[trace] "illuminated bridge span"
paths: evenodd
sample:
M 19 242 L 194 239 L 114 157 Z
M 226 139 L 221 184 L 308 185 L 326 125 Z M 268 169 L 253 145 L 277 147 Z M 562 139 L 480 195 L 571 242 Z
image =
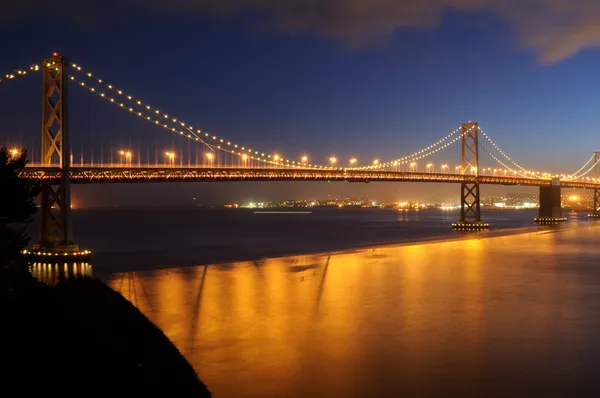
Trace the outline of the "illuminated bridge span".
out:
M 328 181 L 361 183 L 378 182 L 416 182 L 439 183 L 475 183 L 493 185 L 518 186 L 552 186 L 552 180 L 540 178 L 529 178 L 516 176 L 470 175 L 434 173 L 404 172 L 377 170 L 314 169 L 290 168 L 223 168 L 135 167 L 128 168 L 118 167 L 92 167 L 72 166 L 70 172 L 70 180 L 72 184 L 96 183 L 107 183 L 190 182 L 258 181 Z M 60 183 L 62 175 L 61 168 L 33 166 L 26 169 L 24 177 L 35 180 L 56 184 Z M 591 181 L 564 181 L 561 186 L 567 188 L 600 189 L 600 183 Z
M 331 156 L 324 163 L 312 162 L 306 154 L 290 157 L 258 150 L 205 131 L 149 104 L 112 84 L 55 53 L 41 63 L 0 76 L 0 85 L 38 72 L 42 74 L 42 130 L 40 159 L 35 163 L 31 161 L 21 177 L 42 182 L 40 242 L 33 246 L 35 250 L 54 255 L 67 255 L 80 252 L 72 237 L 70 211 L 70 184 L 110 183 L 268 181 L 340 181 L 352 183 L 399 182 L 455 183 L 461 185 L 461 208 L 460 221 L 452 226 L 458 230 L 479 230 L 489 228 L 481 219 L 480 202 L 480 184 L 534 186 L 540 187 L 540 223 L 557 223 L 562 221 L 560 202 L 560 188 L 594 189 L 594 212 L 589 217 L 600 218 L 600 153 L 595 153 L 576 172 L 559 174 L 539 171 L 524 167 L 507 155 L 477 123 L 468 121 L 431 145 L 388 161 L 375 160 L 369 164 L 363 164 L 353 156 L 342 158 Z M 134 117 L 176 136 L 188 145 L 187 158 L 182 150 L 156 151 L 152 163 L 147 152 L 145 165 L 141 162 L 142 152 L 130 149 L 109 150 L 109 160 L 90 151 L 89 159 L 84 159 L 83 149 L 77 162 L 73 158 L 68 127 L 68 105 L 67 88 L 69 84 L 80 88 Z M 452 164 L 447 157 L 452 148 L 460 152 L 459 160 Z M 13 148 L 13 156 L 19 155 L 19 150 Z

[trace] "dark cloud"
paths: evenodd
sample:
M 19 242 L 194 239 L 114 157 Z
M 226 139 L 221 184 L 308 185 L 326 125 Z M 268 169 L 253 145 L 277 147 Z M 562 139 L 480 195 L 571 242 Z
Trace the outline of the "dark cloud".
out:
M 103 1 L 59 0 L 22 0 L 4 8 L 4 16 L 24 15 L 39 10 L 70 10 L 65 16 L 75 22 L 77 13 L 95 13 L 119 15 L 123 13 L 145 13 L 157 15 L 164 13 L 207 13 L 220 16 L 239 16 L 248 11 L 260 12 L 273 27 L 293 32 L 312 31 L 335 39 L 347 45 L 360 48 L 375 45 L 388 40 L 398 28 L 431 28 L 440 24 L 444 13 L 449 10 L 489 12 L 508 22 L 516 30 L 522 46 L 536 50 L 543 63 L 559 62 L 583 49 L 600 46 L 600 0 L 195 0 L 107 0 Z

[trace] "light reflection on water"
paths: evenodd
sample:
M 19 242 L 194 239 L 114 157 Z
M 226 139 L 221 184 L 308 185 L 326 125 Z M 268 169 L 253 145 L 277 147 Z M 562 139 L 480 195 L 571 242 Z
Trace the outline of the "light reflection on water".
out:
M 188 359 L 216 397 L 280 397 L 485 396 L 598 396 L 600 389 L 594 372 L 600 364 L 600 273 L 598 266 L 600 227 L 578 227 L 508 236 L 356 250 L 328 255 L 309 255 L 267 259 L 259 261 L 114 274 L 106 282 L 130 300 L 165 332 Z
M 92 265 L 87 262 L 34 262 L 29 265 L 29 269 L 32 275 L 39 280 L 50 285 L 55 285 L 61 277 L 84 276 L 92 277 Z

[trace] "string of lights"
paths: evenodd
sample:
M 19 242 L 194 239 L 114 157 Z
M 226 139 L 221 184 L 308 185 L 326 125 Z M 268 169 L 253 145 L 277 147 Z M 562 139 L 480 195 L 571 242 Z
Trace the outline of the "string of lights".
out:
M 508 166 L 503 162 L 499 159 L 486 148 L 484 144 L 480 142 L 479 144 L 482 149 L 491 157 L 497 162 L 505 168 L 513 173 L 525 178 L 533 178 L 527 175 L 515 170 Z M 531 173 L 526 171 L 525 173 Z
M 524 168 L 515 162 L 503 151 L 500 148 L 484 131 L 483 129 L 479 128 L 479 130 L 486 140 L 504 157 L 516 167 L 522 171 L 527 173 L 531 171 Z
M 441 151 L 456 143 L 458 141 L 465 135 L 469 133 L 473 129 L 469 129 L 453 139 L 442 146 L 438 148 L 422 153 L 418 156 L 412 157 L 407 157 L 391 162 L 389 162 L 383 165 L 375 165 L 359 168 L 359 170 L 372 169 L 378 169 L 383 167 L 396 166 L 404 164 L 412 163 L 421 159 L 425 158 Z
M 592 155 L 590 158 L 580 169 L 573 173 L 569 175 L 568 175 L 567 179 L 571 180 L 579 177 L 578 174 L 588 166 L 594 159 L 595 155 Z M 581 175 L 584 175 L 588 173 L 585 173 Z
M 195 141 L 200 142 L 202 141 L 197 137 L 193 137 L 189 132 L 187 133 L 174 127 L 171 127 L 167 124 L 142 112 L 137 111 L 131 107 L 127 107 L 124 102 L 120 102 L 114 98 L 107 95 L 103 92 L 98 90 L 94 87 L 90 86 L 84 82 L 79 80 L 73 76 L 70 76 L 70 80 L 72 81 L 103 99 L 126 111 L 135 116 L 150 122 L 175 134 L 186 137 Z M 229 150 L 227 148 L 223 148 L 218 144 L 206 143 L 204 144 L 216 150 L 220 150 L 241 156 L 244 160 L 249 159 L 254 159 L 254 156 L 246 154 L 245 152 L 237 152 L 233 149 Z
M 121 102 L 117 99 L 108 95 L 95 87 L 91 86 L 71 75 L 70 80 L 79 86 L 86 89 L 90 92 L 135 116 L 141 119 L 145 120 L 169 131 L 177 135 L 183 136 L 194 141 L 201 143 L 213 149 L 229 153 L 241 157 L 242 160 L 254 160 L 281 167 L 300 168 L 306 168 L 333 169 L 335 168 L 324 166 L 320 166 L 298 162 L 294 162 L 291 164 L 283 164 L 279 162 L 261 157 L 256 156 L 251 153 L 246 153 L 244 147 L 238 149 L 237 145 L 221 140 L 216 144 L 204 141 L 198 137 L 175 127 L 170 126 L 166 123 L 163 123 L 157 116 L 149 116 L 148 114 L 127 106 L 124 102 Z M 225 144 L 229 147 L 222 146 L 221 143 Z
M 595 169 L 598 164 L 600 164 L 600 159 L 597 160 L 587 171 L 577 176 L 575 175 L 568 176 L 565 180 L 568 181 L 579 179 L 585 176 Z M 593 156 L 592 159 L 593 161 Z M 588 164 L 590 163 L 589 161 Z
M 0 75 L 0 84 L 4 83 L 11 80 L 28 75 L 28 72 L 35 72 L 40 71 L 40 67 L 38 64 L 34 64 L 24 69 L 17 69 L 13 70 L 13 72 L 2 75 Z
M 435 143 L 416 152 L 412 154 L 395 160 L 389 161 L 385 163 L 359 168 L 360 169 L 378 169 L 409 163 L 427 156 L 431 155 L 439 151 L 431 151 L 432 149 L 437 147 L 447 141 L 459 132 L 462 129 L 459 127 Z M 449 143 L 439 148 L 439 150 L 444 149 L 451 144 Z M 426 153 L 429 155 L 421 156 Z M 461 135 L 459 138 L 463 136 Z
M 154 123 L 170 130 L 175 133 L 198 142 L 202 142 L 201 136 L 206 139 L 206 144 L 214 148 L 217 147 L 222 150 L 229 148 L 228 152 L 243 156 L 244 154 L 249 158 L 260 160 L 274 165 L 295 167 L 297 165 L 321 168 L 331 168 L 326 166 L 310 165 L 285 158 L 276 154 L 270 154 L 251 149 L 241 145 L 233 143 L 217 136 L 204 131 L 176 118 L 133 96 L 95 76 L 92 72 L 86 71 L 78 64 L 71 64 L 71 69 L 92 80 L 106 89 L 114 93 L 116 97 L 122 97 L 133 104 L 127 107 L 124 102 L 119 102 L 113 97 L 109 102 L 113 102 L 133 113 L 140 114 L 134 109 L 141 107 L 150 112 L 160 117 L 160 120 L 153 119 Z M 153 120 L 142 113 L 139 117 L 144 117 L 148 120 Z M 183 132 L 180 128 L 185 128 L 188 132 Z M 102 93 L 104 98 L 108 98 L 106 94 Z M 82 82 L 78 81 L 80 85 L 85 86 Z M 177 126 L 173 128 L 173 124 Z M 190 134 L 190 130 L 194 135 Z

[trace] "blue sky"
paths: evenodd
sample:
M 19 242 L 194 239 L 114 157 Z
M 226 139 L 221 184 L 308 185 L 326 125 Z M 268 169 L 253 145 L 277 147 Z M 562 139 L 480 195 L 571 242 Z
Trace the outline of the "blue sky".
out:
M 424 28 L 398 27 L 391 37 L 373 45 L 356 48 L 329 35 L 313 31 L 292 32 L 261 24 L 259 16 L 217 18 L 207 13 L 131 16 L 125 21 L 104 25 L 93 18 L 87 27 L 84 21 L 54 25 L 35 15 L 21 15 L 0 25 L 0 40 L 3 50 L 0 66 L 1 73 L 30 64 L 58 50 L 97 75 L 176 117 L 235 142 L 294 158 L 306 152 L 314 162 L 325 163 L 332 153 L 344 159 L 355 155 L 364 162 L 398 158 L 433 143 L 465 121 L 476 120 L 508 154 L 525 167 L 542 170 L 575 171 L 600 147 L 598 136 L 600 92 L 595 83 L 600 53 L 591 49 L 551 64 L 540 63 L 536 51 L 521 46 L 513 25 L 490 13 L 446 11 L 439 26 Z M 75 86 L 71 88 L 71 121 L 74 151 L 104 142 L 104 148 L 150 142 L 166 147 L 186 145 L 178 138 L 135 119 Z M 0 142 L 20 143 L 31 148 L 39 138 L 39 76 L 29 77 L 0 86 L 0 116 L 3 120 Z M 419 195 L 431 188 L 423 185 L 407 185 L 400 187 L 352 188 L 352 194 L 380 195 L 394 200 L 405 191 Z M 237 200 L 249 194 L 257 196 L 266 191 L 258 185 L 251 187 L 219 187 L 206 200 Z M 266 196 L 295 195 L 313 189 L 316 196 L 332 189 L 314 184 L 304 187 L 277 186 Z M 127 189 L 147 193 L 159 189 L 155 187 L 118 188 L 128 198 Z M 194 186 L 180 188 L 182 199 L 201 188 Z M 441 156 L 439 162 L 455 162 L 455 151 L 447 157 Z M 346 187 L 334 188 L 334 194 L 347 194 Z M 434 188 L 434 198 L 443 197 L 441 188 Z

